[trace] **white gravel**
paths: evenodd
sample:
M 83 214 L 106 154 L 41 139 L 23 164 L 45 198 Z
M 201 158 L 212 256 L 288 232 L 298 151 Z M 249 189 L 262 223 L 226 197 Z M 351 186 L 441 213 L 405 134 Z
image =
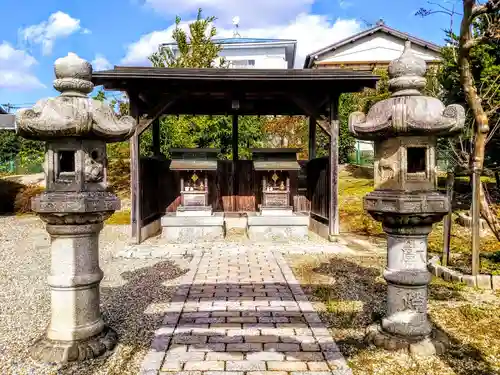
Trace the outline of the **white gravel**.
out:
M 106 226 L 100 236 L 100 260 L 105 276 L 101 286 L 101 302 L 104 319 L 119 333 L 119 344 L 112 354 L 101 359 L 63 366 L 54 366 L 34 363 L 29 357 L 28 349 L 31 343 L 43 334 L 45 328 L 49 321 L 50 305 L 50 297 L 46 281 L 50 266 L 49 239 L 42 222 L 37 217 L 0 217 L 0 374 L 137 374 L 141 362 L 150 344 L 153 332 L 159 324 L 164 315 L 165 307 L 174 291 L 180 276 L 185 272 L 189 262 L 181 259 L 132 259 L 114 258 L 119 251 L 128 245 L 128 226 Z

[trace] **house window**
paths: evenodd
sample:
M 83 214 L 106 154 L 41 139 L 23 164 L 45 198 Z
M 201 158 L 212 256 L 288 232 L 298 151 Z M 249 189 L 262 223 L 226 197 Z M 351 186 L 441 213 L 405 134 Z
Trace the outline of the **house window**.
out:
M 230 65 L 231 65 L 232 68 L 251 68 L 255 66 L 255 60 L 253 59 L 249 60 L 239 60 L 231 61 Z

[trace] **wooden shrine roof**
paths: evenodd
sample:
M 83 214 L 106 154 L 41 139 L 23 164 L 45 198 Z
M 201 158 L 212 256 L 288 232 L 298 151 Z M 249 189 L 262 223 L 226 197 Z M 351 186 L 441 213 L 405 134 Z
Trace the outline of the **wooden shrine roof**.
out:
M 345 92 L 357 92 L 366 87 L 375 87 L 378 77 L 370 73 L 339 69 L 212 69 L 132 67 L 116 67 L 111 70 L 93 72 L 92 82 L 96 85 L 103 85 L 106 90 L 126 91 L 131 98 L 136 97 L 140 106 L 138 114 L 149 114 L 158 107 L 163 108 L 161 104 L 171 102 L 162 110 L 163 114 L 217 115 L 235 113 L 242 115 L 311 115 L 310 111 L 317 115 L 325 115 L 329 97 Z

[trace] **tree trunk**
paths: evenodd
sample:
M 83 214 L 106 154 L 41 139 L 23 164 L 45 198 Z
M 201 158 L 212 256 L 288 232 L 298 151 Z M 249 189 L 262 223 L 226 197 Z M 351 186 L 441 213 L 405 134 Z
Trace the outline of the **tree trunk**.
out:
M 470 51 L 473 38 L 472 30 L 473 16 L 474 10 L 476 6 L 476 0 L 463 0 L 463 16 L 460 28 L 459 51 L 458 62 L 460 73 L 460 81 L 462 85 L 467 103 L 474 116 L 475 124 L 473 146 L 473 153 L 470 159 L 473 177 L 471 217 L 472 223 L 471 227 L 472 233 L 472 275 L 476 275 L 480 272 L 479 268 L 480 236 L 479 219 L 481 208 L 485 209 L 484 191 L 481 195 L 482 187 L 480 179 L 484 161 L 485 149 L 488 132 L 489 132 L 488 119 L 481 104 L 481 99 L 477 93 L 472 74 L 472 68 L 470 64 Z

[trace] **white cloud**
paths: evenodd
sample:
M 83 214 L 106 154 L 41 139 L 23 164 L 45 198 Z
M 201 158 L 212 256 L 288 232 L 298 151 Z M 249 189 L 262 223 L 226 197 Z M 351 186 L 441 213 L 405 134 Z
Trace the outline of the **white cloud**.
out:
M 354 19 L 343 19 L 331 20 L 326 16 L 301 13 L 292 21 L 288 23 L 270 25 L 266 27 L 244 28 L 240 28 L 239 32 L 242 37 L 269 38 L 294 39 L 297 41 L 296 67 L 302 67 L 306 55 L 314 51 L 352 35 L 360 31 L 361 27 L 359 22 Z M 174 27 L 173 25 L 167 29 L 150 33 L 143 36 L 136 42 L 128 45 L 126 56 L 122 59 L 122 63 L 126 65 L 150 65 L 147 58 L 150 55 L 155 52 L 160 44 L 172 41 L 172 31 Z M 224 28 L 218 27 L 218 37 L 231 37 L 233 33 L 232 28 Z M 190 20 L 180 26 L 185 28 Z
M 145 4 L 159 13 L 167 16 L 171 16 L 179 14 L 191 14 L 201 7 L 205 15 L 215 15 L 218 19 L 219 23 L 223 25 L 230 25 L 234 16 L 240 16 L 240 27 L 262 27 L 271 24 L 285 23 L 287 20 L 292 19 L 298 14 L 309 11 L 315 0 L 211 0 L 144 0 Z
M 13 48 L 10 44 L 4 41 L 0 46 L 0 88 L 17 89 L 29 89 L 45 87 L 36 76 L 31 73 L 30 69 L 38 63 L 35 58 L 24 51 Z
M 95 58 L 91 63 L 93 67 L 93 70 L 96 71 L 111 69 L 113 68 L 113 66 L 104 56 L 100 54 L 96 54 Z
M 354 4 L 350 1 L 346 0 L 338 0 L 339 5 L 341 9 L 346 9 L 352 6 Z
M 20 31 L 24 41 L 36 44 L 41 44 L 43 55 L 49 55 L 52 51 L 56 39 L 68 36 L 77 32 L 80 32 L 86 34 L 90 33 L 90 30 L 81 27 L 79 19 L 72 18 L 71 16 L 63 12 L 59 11 L 50 15 L 49 19 L 38 24 L 30 26 Z

